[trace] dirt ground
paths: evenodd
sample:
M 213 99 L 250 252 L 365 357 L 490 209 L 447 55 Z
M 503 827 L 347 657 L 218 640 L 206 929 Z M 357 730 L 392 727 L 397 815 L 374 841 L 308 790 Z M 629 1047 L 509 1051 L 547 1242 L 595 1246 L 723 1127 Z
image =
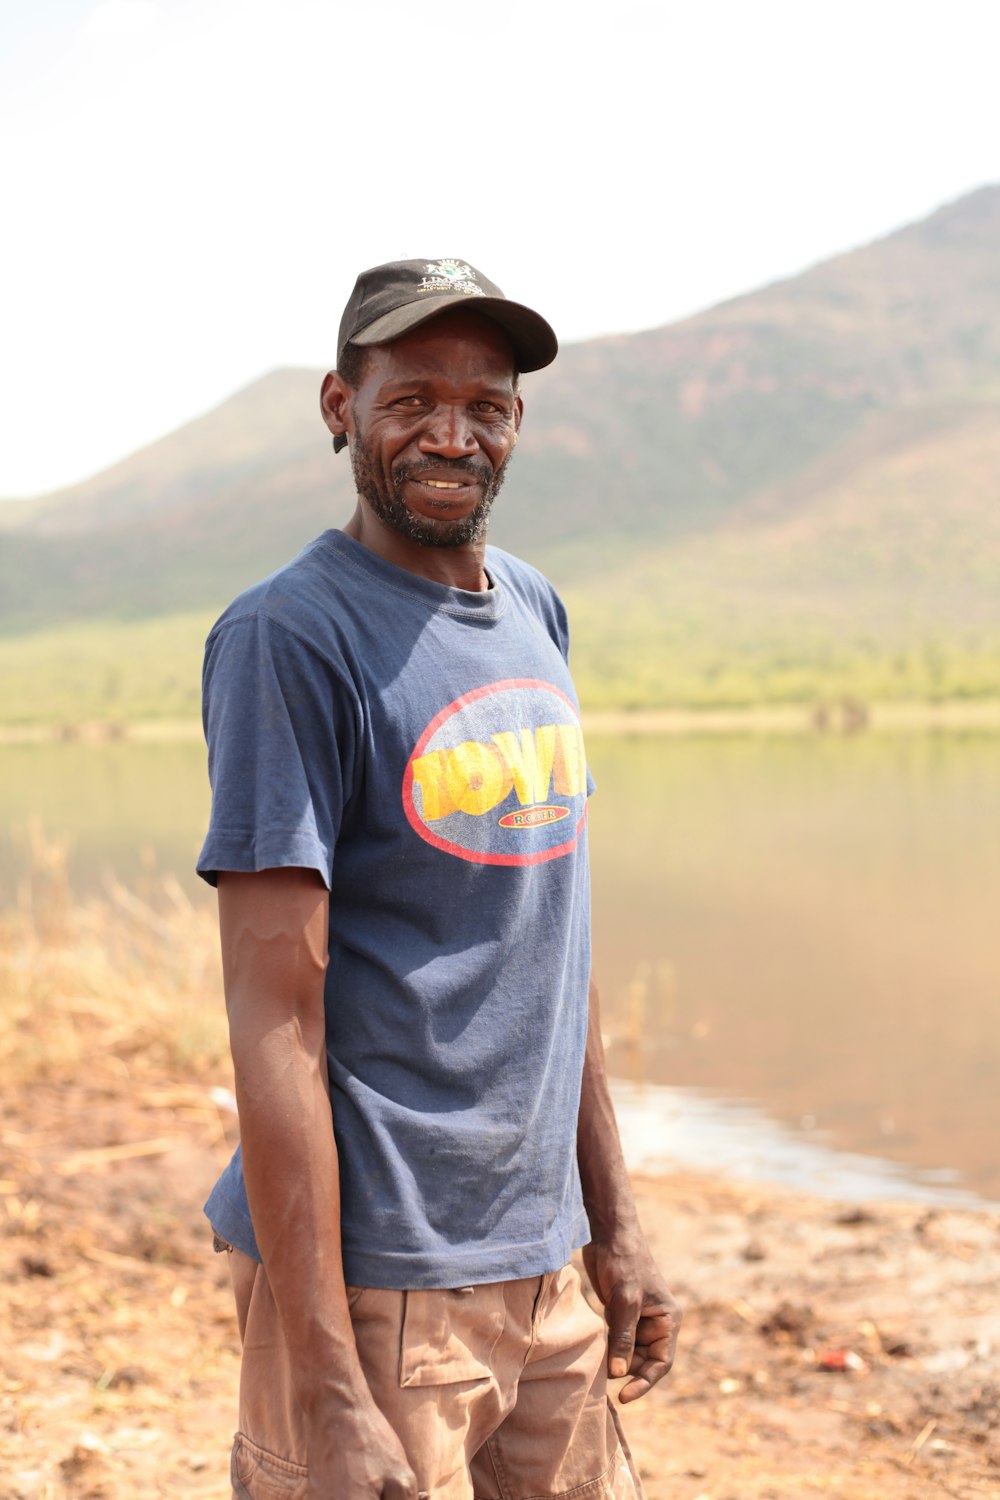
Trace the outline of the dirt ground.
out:
M 627 1429 L 651 1500 L 781 1500 L 818 1495 L 848 1500 L 1000 1494 L 1000 1214 L 924 1210 L 910 1206 L 851 1209 L 824 1201 L 686 1178 L 636 1181 L 644 1223 L 687 1313 L 673 1377 L 627 1413 Z M 151 1497 L 224 1500 L 237 1377 L 238 1347 L 224 1256 L 213 1255 L 199 1205 L 235 1133 L 221 1068 L 197 1076 L 101 1047 L 72 1076 L 4 1086 L 0 1123 L 0 1491 L 1 1500 L 146 1500 Z

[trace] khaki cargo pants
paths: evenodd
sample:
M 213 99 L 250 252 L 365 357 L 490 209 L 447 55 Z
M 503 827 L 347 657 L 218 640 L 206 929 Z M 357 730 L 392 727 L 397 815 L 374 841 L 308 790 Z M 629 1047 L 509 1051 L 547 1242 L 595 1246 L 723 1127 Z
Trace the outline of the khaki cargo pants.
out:
M 362 1366 L 376 1402 L 400 1438 L 422 1493 L 440 1500 L 645 1500 L 606 1388 L 606 1330 L 602 1318 L 586 1303 L 576 1269 L 571 1267 L 535 1278 L 438 1291 L 397 1291 L 349 1287 L 353 1325 Z M 265 1270 L 235 1249 L 230 1258 L 243 1350 L 239 1427 L 233 1448 L 231 1474 L 235 1500 L 304 1500 L 307 1476 L 303 1420 L 289 1378 L 288 1357 Z

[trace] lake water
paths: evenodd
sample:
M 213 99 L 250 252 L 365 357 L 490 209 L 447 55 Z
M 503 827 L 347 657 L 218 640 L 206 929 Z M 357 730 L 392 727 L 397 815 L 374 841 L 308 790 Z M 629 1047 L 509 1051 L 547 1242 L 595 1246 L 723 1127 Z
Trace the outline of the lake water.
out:
M 1000 740 L 994 736 L 592 737 L 588 747 L 599 790 L 592 803 L 595 963 L 626 1145 L 633 1163 L 660 1171 L 675 1163 L 766 1178 L 852 1197 L 974 1194 L 1000 1201 L 1000 1165 L 996 1151 L 1000 1062 Z M 73 889 L 92 892 L 109 875 L 134 883 L 157 871 L 175 873 L 195 900 L 215 899 L 191 872 L 209 806 L 202 748 L 198 743 L 0 746 L 0 906 L 15 901 L 34 819 L 51 839 L 66 840 Z

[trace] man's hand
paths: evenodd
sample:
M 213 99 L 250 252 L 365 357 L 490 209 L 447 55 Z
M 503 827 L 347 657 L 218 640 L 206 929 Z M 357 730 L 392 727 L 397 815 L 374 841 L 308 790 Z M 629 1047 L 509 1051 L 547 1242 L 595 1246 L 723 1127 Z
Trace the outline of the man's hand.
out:
M 418 1500 L 417 1481 L 398 1438 L 374 1402 L 370 1399 L 348 1409 L 318 1410 L 311 1414 L 307 1444 L 309 1478 L 306 1500 Z
M 619 1401 L 626 1404 L 643 1396 L 672 1368 L 683 1313 L 657 1270 L 641 1232 L 636 1228 L 625 1240 L 610 1244 L 594 1241 L 583 1249 L 584 1263 L 592 1285 L 605 1308 L 608 1325 L 608 1373 L 610 1378 L 632 1377 L 619 1393 Z

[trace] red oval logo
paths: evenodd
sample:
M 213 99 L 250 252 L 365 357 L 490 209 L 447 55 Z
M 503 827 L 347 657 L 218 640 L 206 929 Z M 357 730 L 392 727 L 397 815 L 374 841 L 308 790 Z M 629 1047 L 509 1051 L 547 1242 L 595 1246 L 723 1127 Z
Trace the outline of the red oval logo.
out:
M 508 813 L 498 820 L 499 826 L 504 828 L 525 829 L 534 828 L 559 821 L 569 815 L 570 808 L 565 806 L 543 805 Z
M 504 679 L 470 691 L 440 710 L 420 737 L 407 764 L 402 790 L 405 815 L 415 832 L 434 848 L 477 864 L 533 866 L 574 852 L 585 822 L 588 785 L 585 747 L 576 706 L 559 687 L 539 679 Z

